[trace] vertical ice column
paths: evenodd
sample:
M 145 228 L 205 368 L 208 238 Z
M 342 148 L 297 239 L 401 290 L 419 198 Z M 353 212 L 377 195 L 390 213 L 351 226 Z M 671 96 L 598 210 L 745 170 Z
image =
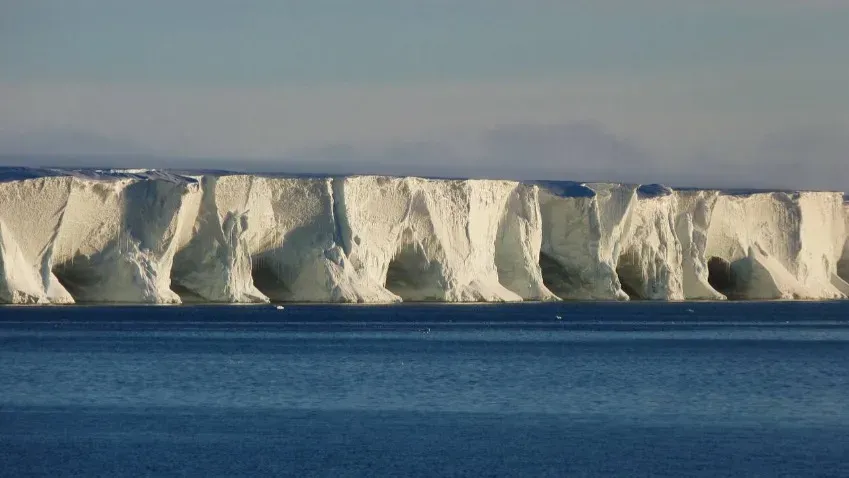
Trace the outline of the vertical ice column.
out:
M 521 300 L 520 295 L 504 287 L 499 281 L 496 259 L 496 244 L 509 195 L 516 187 L 516 182 L 479 180 L 430 180 L 418 178 L 356 177 L 346 179 L 344 185 L 344 206 L 347 229 L 345 242 L 350 262 L 359 273 L 385 286 L 390 292 L 409 301 L 488 301 Z
M 257 303 L 268 302 L 268 298 L 254 287 L 251 260 L 245 236 L 248 226 L 246 211 L 240 208 L 220 214 L 216 201 L 218 177 L 205 175 L 201 180 L 201 193 L 195 220 L 187 239 L 182 239 L 175 256 L 172 271 L 172 287 L 180 294 L 184 301 L 235 303 Z
M 51 272 L 54 245 L 69 198 L 72 178 L 68 176 L 53 176 L 17 179 L 0 181 L 0 231 L 2 276 L 0 280 L 0 302 L 13 303 L 72 303 L 73 299 Z
M 500 224 L 495 246 L 495 259 L 499 280 L 505 287 L 519 295 L 525 300 L 560 300 L 544 284 L 540 262 L 540 251 L 542 243 L 542 221 L 539 203 L 539 189 L 537 185 L 518 184 L 510 195 Z
M 181 221 L 191 219 L 182 217 L 180 212 L 187 197 L 198 192 L 196 182 L 183 178 L 150 177 L 116 173 L 112 176 L 84 177 L 74 178 L 67 207 L 63 215 L 53 254 L 53 271 L 77 301 L 89 302 L 164 303 L 179 303 L 180 299 L 170 288 L 171 267 Z
M 599 300 L 628 300 L 628 295 L 623 291 L 616 269 L 630 225 L 633 208 L 636 201 L 636 186 L 602 183 L 584 184 L 562 182 L 558 183 L 543 183 L 540 195 L 541 212 L 543 221 L 543 236 L 540 260 L 544 278 L 549 289 L 560 297 L 566 299 Z

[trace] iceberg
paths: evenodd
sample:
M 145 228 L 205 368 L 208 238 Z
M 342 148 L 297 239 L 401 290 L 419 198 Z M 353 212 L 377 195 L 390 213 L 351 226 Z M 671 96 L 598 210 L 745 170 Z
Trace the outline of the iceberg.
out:
M 477 302 L 584 300 L 705 300 L 846 299 L 849 293 L 849 202 L 838 192 L 784 192 L 675 189 L 660 185 L 371 176 L 322 177 L 143 170 L 77 170 L 0 168 L 0 304 L 132 303 L 153 304 L 303 302 L 382 303 L 406 301 Z

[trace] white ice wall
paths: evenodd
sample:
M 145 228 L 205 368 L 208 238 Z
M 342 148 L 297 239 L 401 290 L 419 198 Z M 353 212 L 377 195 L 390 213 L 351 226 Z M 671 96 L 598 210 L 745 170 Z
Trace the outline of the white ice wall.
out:
M 74 300 L 57 281 L 51 270 L 53 248 L 68 200 L 73 179 L 69 177 L 44 177 L 24 180 L 0 182 L 0 232 L 2 271 L 0 282 L 0 302 L 13 303 L 70 303 Z
M 683 292 L 686 299 L 712 300 L 719 300 L 727 298 L 709 284 L 709 278 L 708 259 L 705 254 L 713 209 L 719 195 L 718 191 L 685 191 L 676 193 L 678 203 L 675 224 L 676 235 L 681 248 L 682 259 L 681 268 Z
M 349 264 L 340 242 L 332 178 L 273 178 L 246 176 L 226 176 L 219 179 L 216 196 L 218 212 L 222 220 L 227 213 L 245 214 L 247 229 L 243 240 L 251 258 L 255 283 L 262 292 L 273 300 L 324 302 L 384 302 L 396 299 L 379 285 L 359 276 Z
M 685 300 L 684 288 L 682 246 L 676 234 L 676 225 L 678 201 L 675 193 L 667 189 L 661 189 L 646 193 L 639 189 L 632 209 L 630 226 L 622 240 L 623 244 L 616 268 L 620 280 L 638 299 L 661 300 Z
M 180 220 L 179 214 L 185 196 L 193 192 L 192 182 L 174 178 L 141 178 L 130 175 L 96 176 L 62 174 L 54 176 L 0 183 L 0 218 L 3 224 L 3 272 L 9 276 L 10 269 L 19 269 L 0 286 L 10 293 L 0 293 L 6 302 L 38 302 L 67 303 L 72 301 L 171 303 L 179 301 L 171 290 L 169 277 L 174 249 L 172 245 Z M 20 249 L 20 254 L 8 252 L 16 248 Z
M 220 215 L 217 202 L 217 188 L 218 178 L 213 175 L 199 178 L 201 192 L 185 205 L 185 219 L 178 235 L 177 248 L 171 274 L 173 289 L 180 294 L 183 301 L 234 303 L 268 302 L 268 298 L 255 288 L 251 275 L 252 271 L 250 254 L 244 236 L 248 227 L 246 209 L 227 211 Z
M 845 283 L 849 283 L 849 196 L 844 196 L 843 212 L 844 218 L 844 229 L 846 232 L 846 237 L 840 259 L 838 262 L 837 271 L 837 278 Z M 849 296 L 849 291 L 845 291 L 846 295 Z M 837 280 L 835 282 L 840 283 Z
M 554 183 L 545 188 L 540 198 L 543 221 L 542 264 L 551 289 L 565 299 L 625 299 L 629 298 L 668 300 L 725 298 L 710 284 L 708 265 L 709 258 L 719 258 L 729 263 L 738 284 L 732 292 L 736 298 L 759 299 L 835 299 L 847 296 L 847 285 L 837 270 L 847 236 L 841 194 L 829 192 L 726 194 L 716 191 L 675 191 L 660 186 L 642 187 L 614 184 L 572 184 Z
M 502 217 L 498 235 L 495 244 L 495 261 L 499 282 L 525 300 L 560 300 L 557 296 L 548 289 L 544 282 L 540 265 L 540 253 L 542 242 L 542 217 L 539 204 L 539 186 L 519 183 L 508 197 L 506 209 Z
M 339 214 L 344 220 L 343 239 L 350 262 L 359 275 L 385 288 L 394 295 L 410 301 L 432 300 L 449 301 L 505 301 L 521 300 L 522 295 L 535 299 L 549 298 L 542 285 L 536 282 L 515 293 L 499 282 L 495 251 L 501 224 L 510 198 L 519 184 L 507 181 L 455 180 L 436 180 L 366 176 L 345 179 L 339 188 L 340 204 Z M 525 257 L 526 253 L 519 250 L 517 256 Z M 534 265 L 525 268 L 534 274 Z
M 736 293 L 739 298 L 756 299 L 825 299 L 844 298 L 846 287 L 835 280 L 843 242 L 846 237 L 845 223 L 840 220 L 842 213 L 842 195 L 838 193 L 792 193 L 776 192 L 740 195 L 720 195 L 713 210 L 706 251 L 706 257 L 717 257 L 729 262 L 739 283 Z
M 44 176 L 34 173 L 18 179 L 0 175 L 0 303 L 134 302 L 138 303 L 309 301 L 327 302 L 460 301 L 502 301 L 576 299 L 625 300 L 725 299 L 718 286 L 735 299 L 834 299 L 849 296 L 849 209 L 839 193 L 763 193 L 741 194 L 604 183 L 526 183 L 491 180 L 446 180 L 368 176 L 330 178 L 199 174 L 182 176 L 150 171 L 51 172 Z M 708 264 L 712 258 L 721 274 L 712 276 Z
M 543 221 L 543 236 L 541 250 L 544 260 L 548 261 L 546 275 L 553 278 L 549 286 L 554 293 L 566 299 L 627 300 L 628 296 L 622 289 L 616 270 L 622 250 L 623 239 L 630 228 L 631 215 L 636 201 L 636 186 L 597 183 L 584 185 L 573 185 L 564 191 L 545 187 L 540 194 L 540 205 Z
M 106 179 L 74 178 L 53 250 L 53 271 L 78 302 L 179 303 L 179 298 L 170 288 L 170 275 L 177 234 L 182 222 L 194 218 L 184 218 L 180 213 L 186 196 L 199 193 L 197 185 L 191 181 L 152 179 L 136 179 L 119 177 Z

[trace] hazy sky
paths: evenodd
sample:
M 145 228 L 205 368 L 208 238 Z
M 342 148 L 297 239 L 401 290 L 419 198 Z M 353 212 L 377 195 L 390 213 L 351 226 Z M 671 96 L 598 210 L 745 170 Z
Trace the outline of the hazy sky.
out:
M 679 183 L 849 189 L 849 0 L 239 0 L 0 0 L 0 153 L 96 155 L 134 153 L 167 157 L 222 159 L 230 168 L 268 163 L 270 170 L 307 162 L 323 172 L 346 163 L 354 170 L 429 174 L 655 181 Z M 204 167 L 214 163 L 197 159 L 190 164 Z

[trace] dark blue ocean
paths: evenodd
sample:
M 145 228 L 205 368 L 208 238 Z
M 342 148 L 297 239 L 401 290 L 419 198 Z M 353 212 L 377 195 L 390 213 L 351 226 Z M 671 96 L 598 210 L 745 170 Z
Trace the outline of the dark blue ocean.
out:
M 764 476 L 849 476 L 849 303 L 584 303 L 503 305 L 287 306 L 284 311 L 269 307 L 96 307 L 0 308 L 0 473 L 4 476 L 528 476 Z

